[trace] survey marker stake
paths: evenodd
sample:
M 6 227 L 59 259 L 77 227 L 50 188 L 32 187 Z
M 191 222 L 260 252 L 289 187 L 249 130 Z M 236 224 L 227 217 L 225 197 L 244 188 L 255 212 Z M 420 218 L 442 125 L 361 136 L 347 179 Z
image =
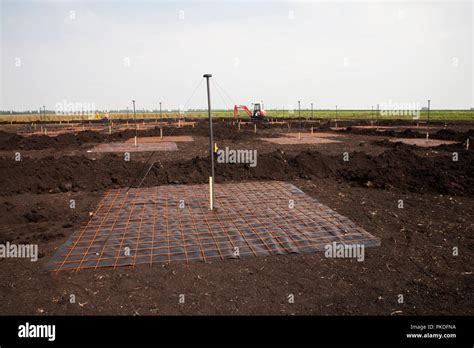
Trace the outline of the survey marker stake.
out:
M 213 134 L 212 121 L 211 108 L 210 89 L 209 80 L 212 76 L 212 74 L 204 74 L 203 77 L 206 78 L 207 86 L 208 111 L 209 124 L 210 136 L 210 147 L 211 169 L 211 175 L 209 178 L 209 188 L 210 192 L 209 196 L 210 202 L 209 206 L 209 210 L 214 210 L 215 207 L 214 202 L 214 147 Z

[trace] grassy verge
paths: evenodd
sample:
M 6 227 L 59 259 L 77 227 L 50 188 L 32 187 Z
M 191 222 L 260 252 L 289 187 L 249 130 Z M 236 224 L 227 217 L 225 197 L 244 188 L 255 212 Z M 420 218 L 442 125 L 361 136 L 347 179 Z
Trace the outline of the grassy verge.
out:
M 290 112 L 287 110 L 267 110 L 268 116 L 275 118 L 297 118 L 301 115 L 303 118 L 344 119 L 394 119 L 413 120 L 415 116 L 409 115 L 390 115 L 378 114 L 369 110 L 337 110 L 337 114 L 335 110 L 305 110 Z M 58 115 L 47 112 L 45 116 L 41 116 L 37 113 L 13 114 L 4 114 L 0 115 L 0 122 L 16 122 L 59 121 L 79 121 L 96 120 L 95 115 L 86 116 L 78 115 Z M 457 120 L 470 121 L 474 121 L 474 110 L 430 110 L 430 120 L 443 120 L 452 121 Z M 165 118 L 202 118 L 207 117 L 207 111 L 202 110 L 198 111 L 189 111 L 182 114 L 178 112 L 168 112 L 161 114 Z M 160 115 L 156 112 L 140 112 L 135 115 L 139 119 L 159 119 Z M 109 112 L 110 119 L 133 119 L 133 114 L 129 113 Z M 230 110 L 217 110 L 212 112 L 214 117 L 233 117 L 233 112 Z M 419 115 L 419 120 L 425 120 L 429 117 L 427 111 L 421 111 Z M 245 118 L 246 114 L 240 113 L 241 117 Z M 101 118 L 106 114 L 100 113 Z

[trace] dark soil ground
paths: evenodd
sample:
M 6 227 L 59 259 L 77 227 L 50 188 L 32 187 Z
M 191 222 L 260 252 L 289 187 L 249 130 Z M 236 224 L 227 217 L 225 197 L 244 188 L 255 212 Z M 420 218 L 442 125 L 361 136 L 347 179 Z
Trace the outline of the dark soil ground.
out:
M 252 125 L 243 125 L 240 132 L 228 122 L 216 121 L 214 126 L 216 143 L 221 147 L 258 150 L 257 166 L 218 164 L 216 170 L 217 182 L 260 180 L 285 180 L 352 220 L 382 241 L 381 247 L 366 249 L 365 262 L 347 259 L 326 259 L 322 253 L 265 257 L 207 263 L 174 264 L 74 272 L 49 273 L 43 269 L 56 249 L 86 222 L 107 189 L 137 185 L 150 163 L 156 163 L 144 181 L 143 186 L 207 182 L 209 169 L 207 123 L 201 122 L 196 127 L 164 128 L 165 135 L 193 135 L 195 142 L 178 144 L 179 152 L 132 153 L 130 162 L 124 160 L 123 154 L 94 154 L 86 151 L 97 143 L 126 140 L 136 134 L 135 130 L 109 134 L 89 131 L 52 137 L 44 136 L 23 137 L 14 133 L 24 126 L 4 126 L 0 134 L 0 243 L 34 243 L 39 245 L 40 257 L 37 263 L 19 259 L 0 259 L 0 314 L 124 314 L 137 315 L 170 314 L 376 314 L 384 315 L 474 314 L 474 286 L 472 269 L 474 265 L 474 153 L 462 144 L 469 136 L 473 145 L 473 124 L 458 124 L 430 133 L 431 139 L 456 140 L 459 144 L 428 148 L 420 148 L 387 141 L 388 137 L 424 137 L 423 132 L 402 128 L 383 132 L 350 128 L 338 132 L 340 143 L 308 145 L 277 145 L 259 140 L 265 137 L 285 136 L 289 126 L 259 123 L 256 135 Z M 312 125 L 316 130 L 332 133 L 327 122 L 316 124 L 293 122 L 290 130 L 308 132 Z M 158 129 L 137 131 L 139 136 L 160 135 Z M 76 209 L 69 208 L 69 199 L 76 200 Z M 179 304 L 179 294 L 185 294 L 185 304 Z M 76 295 L 76 304 L 69 303 L 70 294 Z M 19 152 L 23 160 L 15 162 L 15 152 Z M 287 297 L 293 293 L 296 301 L 290 304 Z M 400 198 L 404 203 L 403 210 L 397 206 Z M 453 247 L 458 249 L 458 256 L 453 256 Z M 404 303 L 398 303 L 399 295 L 403 295 Z M 457 154 L 458 160 L 453 162 L 453 153 Z M 344 152 L 350 159 L 343 161 Z

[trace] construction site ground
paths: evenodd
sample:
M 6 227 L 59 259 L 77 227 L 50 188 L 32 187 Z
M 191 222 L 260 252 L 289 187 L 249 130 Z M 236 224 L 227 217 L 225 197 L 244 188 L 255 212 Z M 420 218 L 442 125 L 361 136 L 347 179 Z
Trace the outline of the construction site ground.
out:
M 229 120 L 215 120 L 213 137 L 219 148 L 258 150 L 257 165 L 216 163 L 216 184 L 273 181 L 287 182 L 353 222 L 381 241 L 381 246 L 366 249 L 365 260 L 326 258 L 323 252 L 263 256 L 201 262 L 164 263 L 131 267 L 102 268 L 73 271 L 49 272 L 46 266 L 56 251 L 88 221 L 107 191 L 140 185 L 145 188 L 166 185 L 194 185 L 207 183 L 210 170 L 208 120 L 197 120 L 194 125 L 145 125 L 144 129 L 124 129 L 123 124 L 113 130 L 99 124 L 92 130 L 75 129 L 71 132 L 58 132 L 53 135 L 24 135 L 32 131 L 31 124 L 0 125 L 0 243 L 38 244 L 40 253 L 37 263 L 24 259 L 0 259 L 0 314 L 77 315 L 108 314 L 149 315 L 176 314 L 240 314 L 393 315 L 472 315 L 474 250 L 473 242 L 474 190 L 474 151 L 466 148 L 466 139 L 474 140 L 474 123 L 432 123 L 429 138 L 455 142 L 429 147 L 407 145 L 390 139 L 424 139 L 426 130 L 412 122 L 386 121 L 378 123 L 391 128 L 353 128 L 354 125 L 371 126 L 370 121 L 338 121 L 339 130 L 332 130 L 334 122 L 323 121 L 319 123 L 292 121 L 274 124 L 258 123 L 256 133 L 253 123 L 241 124 L 241 129 Z M 191 136 L 193 141 L 176 141 L 176 151 L 131 152 L 128 162 L 122 152 L 105 153 L 88 152 L 97 145 L 115 143 L 133 144 L 133 137 L 160 137 L 160 126 L 164 136 Z M 299 139 L 301 143 L 292 144 L 267 142 L 264 138 Z M 332 142 L 304 141 L 311 138 L 336 140 Z M 143 180 L 149 163 L 155 163 Z M 287 301 L 290 294 L 294 295 L 294 304 Z M 75 200 L 75 209 L 70 208 L 70 199 Z M 185 295 L 185 303 L 180 303 L 180 295 Z M 70 302 L 70 294 L 75 296 L 75 303 Z

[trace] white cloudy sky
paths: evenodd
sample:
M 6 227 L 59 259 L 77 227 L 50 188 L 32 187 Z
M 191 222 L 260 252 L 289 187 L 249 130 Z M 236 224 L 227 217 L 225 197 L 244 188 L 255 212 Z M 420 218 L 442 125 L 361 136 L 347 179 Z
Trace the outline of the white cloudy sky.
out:
M 229 97 L 213 88 L 213 106 L 229 107 L 234 103 L 247 104 L 262 99 L 268 108 L 286 108 L 300 100 L 305 108 L 313 101 L 315 108 L 368 108 L 379 103 L 418 103 L 423 107 L 430 98 L 433 108 L 474 108 L 473 85 L 473 1 L 333 1 L 283 1 L 277 2 L 255 1 L 187 1 L 177 2 L 155 1 L 14 1 L 0 0 L 1 58 L 0 109 L 9 110 L 37 109 L 41 104 L 51 109 L 62 101 L 92 103 L 100 110 L 131 107 L 131 99 L 136 99 L 138 108 L 156 108 L 160 100 L 165 108 L 175 108 L 186 103 L 186 108 L 203 108 L 206 104 L 204 84 L 199 87 L 195 95 L 189 100 L 204 73 L 210 72 Z

